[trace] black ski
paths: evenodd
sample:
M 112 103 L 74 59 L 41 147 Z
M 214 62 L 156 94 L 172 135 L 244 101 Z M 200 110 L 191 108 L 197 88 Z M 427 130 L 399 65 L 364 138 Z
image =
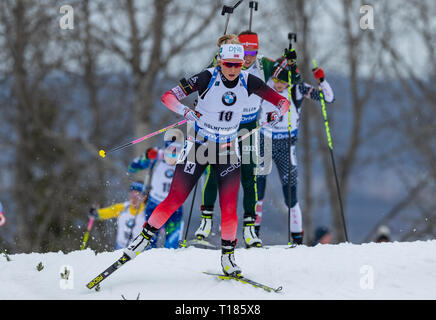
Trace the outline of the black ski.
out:
M 126 254 L 122 254 L 124 255 L 104 271 L 101 273 L 86 285 L 87 289 L 92 289 L 99 285 L 99 283 L 105 279 L 119 268 L 124 264 L 130 260 L 130 259 Z
M 271 287 L 257 282 L 242 276 L 235 276 L 220 274 L 217 273 L 203 272 L 205 274 L 215 276 L 223 280 L 235 280 L 243 283 L 247 283 L 257 288 L 261 288 L 269 292 L 274 292 L 279 293 L 282 289 L 281 285 L 277 288 L 273 288 Z

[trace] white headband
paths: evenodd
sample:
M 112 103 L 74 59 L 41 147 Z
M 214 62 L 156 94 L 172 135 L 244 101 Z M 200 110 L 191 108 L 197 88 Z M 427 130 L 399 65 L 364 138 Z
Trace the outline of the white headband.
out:
M 244 60 L 244 49 L 242 45 L 238 44 L 224 44 L 220 46 L 219 55 L 221 60 L 228 59 L 237 59 Z

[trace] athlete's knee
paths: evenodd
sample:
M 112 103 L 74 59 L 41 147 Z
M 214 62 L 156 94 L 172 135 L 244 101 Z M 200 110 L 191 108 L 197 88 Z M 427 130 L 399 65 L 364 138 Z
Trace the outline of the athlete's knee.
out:
M 238 217 L 235 209 L 231 213 L 230 210 L 225 211 L 227 212 L 222 211 L 221 222 L 221 233 L 223 238 L 226 239 L 230 239 L 235 237 L 236 236 Z
M 264 198 L 264 194 L 266 181 L 265 177 L 261 176 L 257 176 L 256 178 L 256 182 L 257 196 L 258 200 L 263 200 Z

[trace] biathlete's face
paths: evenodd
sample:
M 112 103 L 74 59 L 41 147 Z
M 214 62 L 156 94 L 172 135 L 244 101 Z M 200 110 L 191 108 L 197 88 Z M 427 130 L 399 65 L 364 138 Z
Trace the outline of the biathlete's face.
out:
M 135 208 L 139 207 L 141 203 L 144 199 L 144 195 L 139 191 L 135 190 L 131 190 L 129 194 L 130 202 L 131 205 Z
M 243 63 L 244 63 L 242 60 L 238 59 L 226 59 L 221 61 L 221 70 L 226 79 L 231 81 L 236 79 L 239 75 L 241 71 Z
M 252 66 L 256 60 L 258 49 L 257 49 L 253 47 L 244 47 L 244 68 L 248 68 Z
M 274 82 L 274 88 L 277 92 L 281 93 L 282 92 L 289 87 L 289 84 L 287 82 L 280 80 L 276 78 L 273 78 Z
M 325 235 L 320 239 L 319 243 L 322 244 L 331 244 L 332 242 L 332 237 L 330 233 L 329 233 Z
M 170 145 L 166 146 L 164 154 L 164 159 L 167 163 L 168 164 L 172 166 L 176 165 L 179 156 L 183 148 L 183 145 L 179 143 L 173 142 Z

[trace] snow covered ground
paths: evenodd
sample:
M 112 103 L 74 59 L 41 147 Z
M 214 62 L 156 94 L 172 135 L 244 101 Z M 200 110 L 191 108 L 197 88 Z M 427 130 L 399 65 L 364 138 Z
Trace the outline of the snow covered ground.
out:
M 135 300 L 140 293 L 139 300 L 197 300 L 237 299 L 249 300 L 310 299 L 436 299 L 436 240 L 411 242 L 355 245 L 351 244 L 305 246 L 289 249 L 282 246 L 275 246 L 268 249 L 244 249 L 240 248 L 236 250 L 236 261 L 242 268 L 245 276 L 273 287 L 283 286 L 281 293 L 272 293 L 235 281 L 221 280 L 214 277 L 202 274 L 202 271 L 220 272 L 220 251 L 200 249 L 192 247 L 177 250 L 154 249 L 141 254 L 134 260 L 129 262 L 101 283 L 101 291 L 90 290 L 85 287 L 87 283 L 121 256 L 121 251 L 96 254 L 90 249 L 68 253 L 23 254 L 9 255 L 11 261 L 0 255 L 0 300 L 23 299 L 53 299 L 57 300 L 70 299 L 90 300 L 95 299 L 106 299 L 121 300 L 123 295 L 126 299 Z M 60 274 L 66 266 L 71 270 L 69 281 L 61 280 Z M 36 268 L 40 261 L 44 267 L 40 272 Z

